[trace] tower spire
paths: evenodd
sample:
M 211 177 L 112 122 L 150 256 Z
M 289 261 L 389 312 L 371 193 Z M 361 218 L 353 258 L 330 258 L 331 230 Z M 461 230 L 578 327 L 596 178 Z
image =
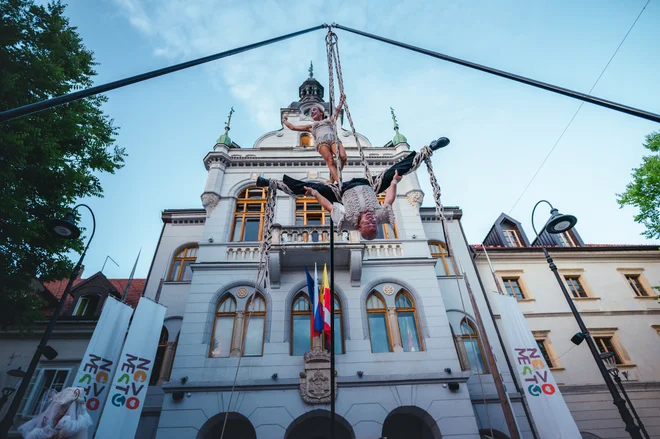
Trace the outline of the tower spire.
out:
M 228 137 L 228 133 L 230 129 L 230 124 L 232 115 L 235 111 L 232 106 L 229 113 L 227 122 L 226 122 L 224 134 L 219 137 L 217 143 L 226 145 L 227 147 L 231 147 L 232 142 L 229 136 Z
M 308 70 L 309 72 L 309 78 L 313 78 L 313 64 L 311 60 L 310 61 L 310 66 Z
M 392 146 L 396 146 L 400 143 L 407 143 L 407 140 L 405 136 L 399 132 L 399 127 L 394 111 L 392 107 L 390 107 L 393 122 L 394 126 L 395 135 L 393 138 L 392 142 Z

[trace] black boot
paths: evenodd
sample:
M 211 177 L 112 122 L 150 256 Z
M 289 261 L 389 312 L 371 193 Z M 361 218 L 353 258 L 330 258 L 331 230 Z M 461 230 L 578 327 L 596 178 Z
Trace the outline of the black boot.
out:
M 438 139 L 431 142 L 429 146 L 430 146 L 431 150 L 435 151 L 442 148 L 446 146 L 450 143 L 449 139 L 445 137 L 442 137 Z
M 270 182 L 270 180 L 259 176 L 256 181 L 256 185 L 259 187 L 268 187 Z

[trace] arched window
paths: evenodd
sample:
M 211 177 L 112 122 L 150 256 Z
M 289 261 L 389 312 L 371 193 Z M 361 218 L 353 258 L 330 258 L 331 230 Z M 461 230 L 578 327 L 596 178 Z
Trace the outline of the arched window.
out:
M 292 305 L 291 336 L 291 341 L 290 345 L 291 355 L 297 356 L 302 355 L 311 349 L 312 317 L 312 312 L 311 303 L 306 293 L 300 292 L 295 298 Z
M 381 297 L 373 291 L 368 297 L 366 305 L 368 318 L 369 330 L 372 352 L 374 353 L 387 352 L 391 351 L 390 341 L 388 332 L 387 315 L 387 311 L 385 303 Z
M 296 199 L 296 216 L 295 225 L 302 225 L 317 226 L 324 225 L 329 222 L 329 214 L 322 207 L 315 198 L 305 197 Z
M 265 212 L 266 196 L 266 188 L 256 187 L 252 187 L 244 190 L 239 194 L 235 210 L 231 237 L 231 241 L 235 242 L 242 241 L 260 241 L 262 238 L 262 231 Z
M 96 294 L 87 294 L 79 297 L 74 308 L 72 315 L 76 317 L 89 318 L 93 317 L 97 309 L 100 300 L 100 296 Z
M 474 374 L 484 374 L 489 373 L 484 360 L 482 346 L 476 329 L 471 322 L 464 318 L 461 324 L 461 338 L 467 354 L 471 369 Z
M 152 369 L 149 385 L 157 385 L 160 376 L 164 358 L 167 347 L 169 336 L 167 328 L 163 326 L 159 340 L 157 350 Z
M 197 254 L 198 246 L 196 245 L 192 245 L 183 248 L 177 253 L 173 259 L 168 278 L 168 281 L 190 281 L 192 277 L 192 273 L 191 264 L 195 262 Z
M 418 326 L 417 318 L 415 310 L 414 302 L 407 293 L 402 291 L 397 294 L 395 303 L 397 312 L 397 319 L 403 348 L 404 352 L 413 352 L 423 350 L 420 340 Z
M 342 321 L 342 311 L 341 304 L 337 296 L 335 294 L 334 301 L 334 332 L 333 336 L 335 337 L 335 354 L 342 354 L 345 352 L 344 347 L 344 339 Z
M 307 147 L 311 146 L 312 144 L 312 137 L 311 135 L 307 133 L 304 133 L 300 135 L 300 146 Z
M 263 355 L 263 348 L 266 313 L 266 304 L 264 298 L 259 294 L 255 294 L 252 300 L 246 306 L 246 321 L 245 338 L 243 356 L 259 356 Z
M 398 232 L 395 223 L 394 228 L 390 228 L 390 226 L 386 224 L 383 224 L 378 227 L 378 234 L 375 239 L 398 239 Z M 382 205 L 385 199 L 385 194 L 380 194 L 378 198 L 379 203 Z
M 216 310 L 210 356 L 213 358 L 228 357 L 231 351 L 231 346 L 233 335 L 234 324 L 236 316 L 236 302 L 234 298 L 229 295 L 220 302 Z
M 439 241 L 429 241 L 428 243 L 430 252 L 432 257 L 439 259 L 440 263 L 441 271 L 442 275 L 448 276 L 453 274 L 451 263 L 447 249 L 445 244 Z

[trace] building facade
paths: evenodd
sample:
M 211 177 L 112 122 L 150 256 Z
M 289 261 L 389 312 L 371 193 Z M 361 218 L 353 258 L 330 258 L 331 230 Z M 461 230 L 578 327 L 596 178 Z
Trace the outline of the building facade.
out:
M 586 344 L 574 345 L 570 339 L 580 331 L 561 290 L 543 255 L 540 244 L 547 246 L 561 277 L 597 346 L 602 353 L 612 352 L 624 386 L 650 437 L 660 437 L 660 304 L 655 286 L 660 285 L 660 253 L 657 246 L 585 245 L 576 229 L 557 235 L 542 233 L 539 239 L 530 242 L 518 221 L 502 213 L 481 246 L 473 246 L 474 259 L 487 294 L 490 298 L 498 325 L 502 325 L 493 295 L 497 293 L 496 280 L 504 292 L 516 298 L 564 396 L 579 428 L 588 438 L 629 438 L 628 434 Z M 495 275 L 491 271 L 486 254 L 490 257 Z

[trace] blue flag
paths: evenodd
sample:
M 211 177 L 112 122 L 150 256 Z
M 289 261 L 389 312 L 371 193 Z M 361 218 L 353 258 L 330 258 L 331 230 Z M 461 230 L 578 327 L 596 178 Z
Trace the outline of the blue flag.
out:
M 312 336 L 316 336 L 322 332 L 323 328 L 323 322 L 320 315 L 321 305 L 319 302 L 319 287 L 318 280 L 316 276 L 316 270 L 314 278 L 311 276 L 306 266 L 305 269 L 309 296 L 312 307 L 312 322 L 313 332 Z

